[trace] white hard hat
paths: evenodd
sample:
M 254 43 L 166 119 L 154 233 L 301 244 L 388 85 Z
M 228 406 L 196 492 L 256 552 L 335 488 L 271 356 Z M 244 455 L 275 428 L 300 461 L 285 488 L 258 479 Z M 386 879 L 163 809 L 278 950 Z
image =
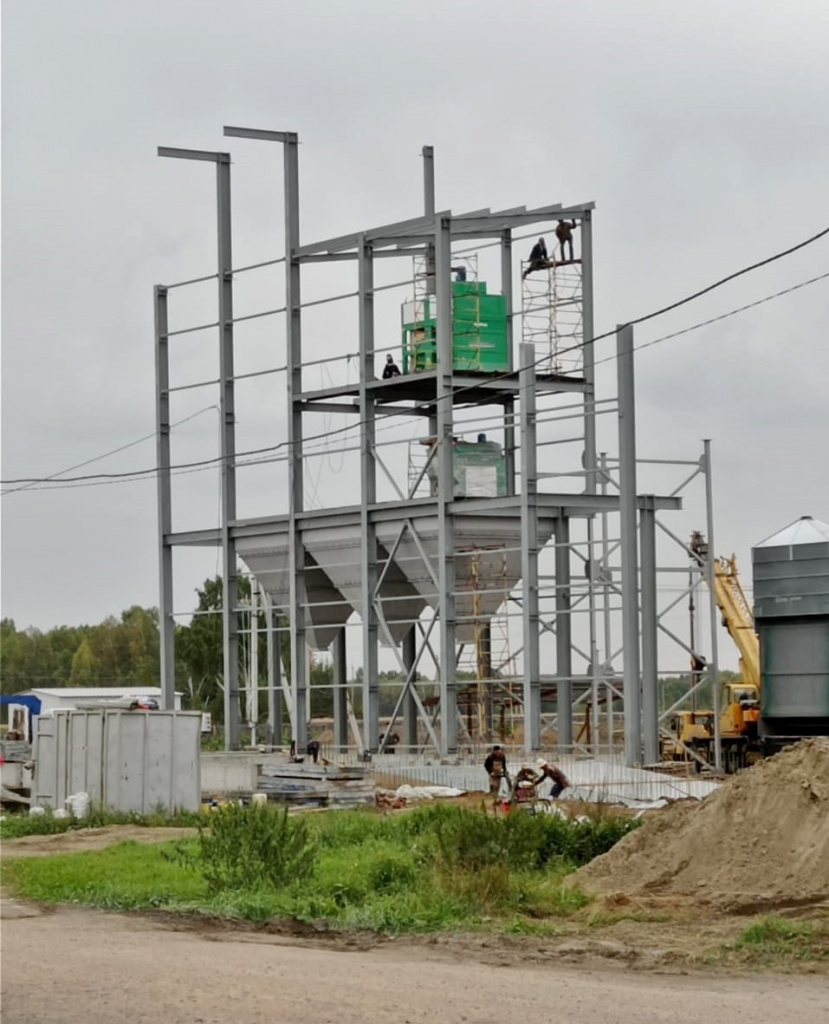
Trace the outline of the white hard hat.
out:
M 540 768 L 544 768 L 547 766 L 547 762 L 544 758 L 540 758 L 536 761 L 536 765 L 540 770 Z

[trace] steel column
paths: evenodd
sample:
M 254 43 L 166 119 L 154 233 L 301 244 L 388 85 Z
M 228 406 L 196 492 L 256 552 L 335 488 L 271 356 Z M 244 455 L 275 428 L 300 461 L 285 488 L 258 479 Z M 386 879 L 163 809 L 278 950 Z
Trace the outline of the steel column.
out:
M 268 737 L 270 746 L 282 746 L 282 704 L 281 681 L 281 634 L 275 632 L 273 606 L 267 592 L 263 590 L 263 602 L 265 610 L 267 626 L 266 631 L 267 657 Z
M 296 253 L 300 240 L 298 160 L 298 137 L 293 133 L 285 133 L 283 144 L 286 266 L 286 318 L 288 433 L 289 513 L 290 638 L 292 706 L 292 737 L 298 750 L 304 749 L 308 739 L 308 694 L 309 676 L 306 639 L 306 623 L 305 552 L 297 517 L 304 509 L 303 444 L 302 385 L 301 265 Z
M 533 345 L 522 344 L 520 348 L 519 386 L 520 390 L 521 508 L 521 563 L 522 567 L 523 681 L 524 744 L 527 755 L 540 748 L 540 663 L 539 640 L 540 633 L 538 559 L 536 412 L 536 399 Z
M 425 144 L 422 148 L 423 165 L 424 211 L 426 217 L 434 219 L 435 211 L 435 183 L 434 160 L 434 147 Z M 431 240 L 426 243 L 426 294 L 434 294 L 435 288 L 435 249 L 434 244 Z
M 171 459 L 170 442 L 168 321 L 168 292 L 162 285 L 154 288 L 155 318 L 156 423 L 158 528 L 159 586 L 160 678 L 163 709 L 175 710 L 175 625 L 173 617 L 173 550 L 166 538 L 172 533 Z
M 597 489 L 597 450 L 595 396 L 595 366 L 594 343 L 593 271 L 592 214 L 589 210 L 584 212 L 581 223 L 582 309 L 582 340 L 583 374 L 586 384 L 584 395 L 585 420 L 584 425 L 584 449 L 583 466 L 586 472 L 585 483 L 585 492 L 593 494 Z
M 457 699 L 456 676 L 454 522 L 450 507 L 454 499 L 453 454 L 453 323 L 451 277 L 451 218 L 441 217 L 435 220 L 435 255 L 437 378 L 436 409 L 437 413 L 438 473 L 437 511 L 438 515 L 438 571 L 440 602 L 439 615 L 439 685 L 441 722 L 440 753 L 444 756 L 457 749 Z
M 373 255 L 371 246 L 365 242 L 360 246 L 358 264 L 360 376 L 359 392 L 361 427 L 360 453 L 361 477 L 361 598 L 363 677 L 362 685 L 363 705 L 363 743 L 365 751 L 377 751 L 379 744 L 379 709 L 378 620 L 374 600 L 378 580 L 376 531 L 367 509 L 376 502 L 375 404 L 373 391 L 366 386 L 374 379 L 374 320 Z
M 418 747 L 418 708 L 411 690 L 404 695 L 403 704 L 402 724 L 403 732 L 403 746 L 409 753 L 413 753 Z M 410 674 L 415 663 L 417 655 L 416 646 L 416 626 L 413 625 L 403 639 L 402 646 L 402 658 L 406 673 Z M 416 685 L 413 680 L 412 686 Z
M 642 758 L 640 684 L 637 525 L 634 344 L 633 327 L 620 325 L 617 329 L 617 351 L 620 509 L 620 542 L 622 573 L 623 690 L 625 719 L 625 756 L 628 766 L 640 765 Z
M 514 366 L 513 346 L 514 342 L 513 317 L 513 273 L 512 232 L 507 229 L 502 232 L 500 245 L 501 263 L 501 286 L 504 297 L 507 316 L 507 347 L 510 372 Z M 513 496 L 516 492 L 515 408 L 514 396 L 503 401 L 504 421 L 504 443 L 507 493 Z
M 639 511 L 640 529 L 641 600 L 642 688 L 642 721 L 644 760 L 645 764 L 656 764 L 659 758 L 658 656 L 657 642 L 658 630 L 656 538 L 656 520 L 652 496 L 645 495 Z
M 221 438 L 221 518 L 223 590 L 222 619 L 224 666 L 225 747 L 229 750 L 239 749 L 240 742 L 239 669 L 239 644 L 237 615 L 238 595 L 237 563 L 235 542 L 230 531 L 230 523 L 236 519 L 234 354 L 233 349 L 233 299 L 230 154 L 220 152 L 217 156 L 217 188 L 220 352 L 219 357 Z
M 705 438 L 703 460 L 704 468 L 708 543 L 708 555 L 705 565 L 706 580 L 709 592 L 709 609 L 711 640 L 711 656 L 708 669 L 712 687 L 712 699 L 714 714 L 714 741 L 715 767 L 717 771 L 723 771 L 720 717 L 721 689 L 718 656 L 718 630 L 720 618 L 716 597 L 715 568 L 715 552 L 712 469 L 711 456 L 711 441 Z
M 237 749 L 239 745 L 239 652 L 238 645 L 236 551 L 229 523 L 236 519 L 234 376 L 233 359 L 233 298 L 230 157 L 229 153 L 159 147 L 158 156 L 211 162 L 217 166 L 217 227 L 219 352 L 221 499 L 219 538 L 222 546 L 222 572 L 223 584 L 222 617 L 224 694 L 224 732 L 226 749 Z M 163 476 L 162 472 L 159 484 L 160 519 L 164 518 Z M 168 643 L 165 649 L 165 657 L 169 658 L 172 649 Z M 168 580 L 162 579 L 162 592 L 166 582 L 171 583 L 171 567 Z M 165 569 L 162 550 L 162 574 Z M 166 304 L 162 312 L 166 320 Z M 169 447 L 166 452 L 169 468 Z
M 246 701 L 247 723 L 250 730 L 250 742 L 252 747 L 256 746 L 257 740 L 257 728 L 259 716 L 259 604 L 258 583 L 254 578 L 251 582 L 250 609 L 249 615 L 250 623 L 249 641 L 250 639 Z
M 346 629 L 343 625 L 338 631 L 331 646 L 333 666 L 333 693 L 334 747 L 340 753 L 344 753 L 348 745 L 348 724 L 347 664 Z
M 561 747 L 571 747 L 573 743 L 573 694 L 572 643 L 570 523 L 569 517 L 561 515 L 554 521 L 555 563 L 556 656 L 558 740 Z

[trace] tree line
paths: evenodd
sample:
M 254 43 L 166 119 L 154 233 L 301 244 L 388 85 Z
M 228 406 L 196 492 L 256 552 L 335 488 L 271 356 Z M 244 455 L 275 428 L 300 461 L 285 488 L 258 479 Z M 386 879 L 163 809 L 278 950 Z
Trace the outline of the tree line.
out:
M 8 695 L 34 688 L 116 686 L 158 686 L 160 649 L 158 609 L 134 606 L 96 625 L 58 626 L 46 631 L 33 628 L 18 630 L 12 618 L 0 620 L 0 676 L 3 693 Z M 175 626 L 176 688 L 183 694 L 184 707 L 209 711 L 217 721 L 223 720 L 222 580 L 218 575 L 197 588 L 197 602 L 190 623 Z M 310 716 L 330 716 L 333 712 L 333 667 L 330 662 L 312 659 L 310 669 Z M 256 717 L 261 721 L 267 716 L 267 646 L 264 614 L 258 613 L 259 641 L 259 704 Z M 691 675 L 660 679 L 660 709 L 665 710 L 687 692 Z M 399 693 L 400 674 L 384 671 L 380 676 L 381 715 L 390 713 Z M 240 615 L 240 687 L 250 672 L 250 616 Z M 290 653 L 288 633 L 278 633 L 283 676 L 290 676 Z M 360 714 L 362 669 L 357 667 L 352 684 L 355 711 Z M 239 606 L 250 605 L 250 581 L 244 577 L 239 579 Z M 705 683 L 697 697 L 697 707 L 711 707 L 711 686 Z M 722 682 L 736 680 L 736 673 L 721 672 Z M 474 680 L 474 673 L 458 672 L 461 681 Z
M 145 686 L 159 686 L 160 644 L 158 609 L 133 606 L 117 617 L 111 616 L 96 625 L 58 626 L 46 631 L 32 627 L 20 630 L 10 617 L 0 620 L 0 676 L 3 694 L 10 695 L 34 688 Z M 224 718 L 222 619 L 223 583 L 218 575 L 197 588 L 197 603 L 189 625 L 175 625 L 176 689 L 183 694 L 183 707 L 209 711 L 219 723 Z M 309 672 L 311 717 L 333 715 L 333 664 L 312 659 Z M 266 617 L 258 611 L 258 722 L 267 718 L 267 656 Z M 240 686 L 242 690 L 251 670 L 251 614 L 239 616 L 240 639 L 239 650 Z M 277 633 L 283 678 L 290 677 L 290 649 L 288 631 Z M 238 583 L 239 607 L 250 606 L 250 581 L 242 576 Z M 360 712 L 362 671 L 359 667 L 353 680 L 355 711 Z M 390 713 L 393 700 L 391 689 L 382 702 L 381 713 Z M 397 673 L 381 673 L 381 682 L 400 681 Z

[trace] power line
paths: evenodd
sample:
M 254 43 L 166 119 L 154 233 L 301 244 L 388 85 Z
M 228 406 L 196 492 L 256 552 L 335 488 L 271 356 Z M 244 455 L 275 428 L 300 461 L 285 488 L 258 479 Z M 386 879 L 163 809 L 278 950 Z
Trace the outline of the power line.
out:
M 635 346 L 635 350 L 638 351 L 672 339 L 721 321 L 785 295 L 789 294 L 807 286 L 825 279 L 829 278 L 829 271 L 803 282 L 764 297 L 742 306 L 688 327 Z M 615 352 L 613 355 L 596 361 L 595 366 L 617 359 Z
M 54 477 L 37 480 L 28 479 L 27 487 L 39 490 L 66 489 L 70 487 L 97 486 L 113 483 L 135 481 L 153 476 L 159 472 L 158 466 L 142 470 L 110 474 L 95 474 L 62 480 L 52 487 L 36 485 L 50 483 Z M 637 346 L 637 350 L 649 347 L 681 335 L 689 333 L 825 279 L 829 276 L 828 272 L 717 316 Z M 248 463 L 237 461 L 237 467 L 287 460 L 287 454 L 274 458 L 254 458 L 258 456 L 265 456 L 290 446 L 291 442 L 285 441 L 275 445 L 238 453 L 236 459 L 249 459 Z M 221 463 L 223 456 L 217 456 L 210 459 L 174 465 L 170 469 L 172 475 L 184 475 L 188 473 L 204 471 Z M 363 421 L 359 421 L 335 430 L 331 430 L 304 438 L 303 447 L 322 447 L 322 442 L 335 435 L 357 429 Z M 617 359 L 616 353 L 596 362 L 597 366 Z M 423 404 L 418 408 L 427 408 L 436 404 L 439 398 Z M 597 337 L 602 338 L 615 334 L 615 330 Z M 487 398 L 473 404 L 484 404 L 491 400 Z M 387 429 L 394 429 L 398 424 L 391 424 Z M 538 365 L 545 357 L 530 366 Z M 8 483 L 18 483 L 23 481 L 8 481 Z M 14 493 L 13 489 L 2 494 Z
M 635 326 L 674 310 L 712 291 L 737 278 L 783 258 L 810 245 L 829 234 L 829 226 L 809 238 L 789 248 L 730 274 L 686 297 L 660 309 L 626 322 L 621 326 Z M 65 478 L 65 484 L 85 482 L 136 479 L 157 474 L 160 467 L 152 467 L 147 469 L 130 472 L 107 474 L 93 474 Z M 364 421 L 359 421 L 342 428 L 305 438 L 300 442 L 283 441 L 275 445 L 240 453 L 235 458 L 265 454 L 296 444 L 334 436 L 362 426 Z M 215 465 L 222 462 L 225 457 L 220 455 L 214 458 L 170 466 L 170 471 L 188 470 Z M 0 482 L 2 486 L 21 484 L 27 487 L 50 483 L 61 473 L 45 478 L 19 478 Z M 440 400 L 452 399 L 468 390 L 475 390 L 478 385 L 474 384 L 454 390 L 449 394 L 421 404 L 415 408 L 426 409 L 436 406 Z M 576 350 L 616 334 L 617 327 L 561 351 L 559 355 Z M 827 275 L 821 276 L 748 305 L 746 309 L 822 279 Z M 523 369 L 532 369 L 544 362 L 547 357 L 543 356 Z M 510 373 L 493 374 L 490 380 L 505 379 Z M 741 308 L 709 322 L 741 312 Z M 700 324 L 677 333 L 685 333 L 705 324 Z M 650 343 L 654 344 L 676 335 L 669 335 Z M 1 494 L 13 493 L 24 486 Z M 606 362 L 612 360 L 613 356 L 601 361 Z M 156 435 L 152 434 L 141 441 Z
M 31 480 L 21 486 L 2 492 L 2 496 L 34 487 L 37 483 L 53 481 L 72 471 L 102 460 L 157 437 L 157 430 L 153 432 L 135 440 L 60 471 L 40 480 Z M 203 408 L 170 425 L 171 429 L 178 427 L 212 409 L 219 408 L 214 404 Z M 16 483 L 22 481 L 9 481 L 9 483 Z M 7 483 L 0 480 L 1 484 Z
M 828 272 L 717 316 L 636 346 L 637 351 L 697 330 L 800 289 L 829 277 Z M 87 482 L 58 481 L 54 486 L 38 486 L 32 482 L 29 486 L 41 490 L 52 490 L 99 486 L 138 481 L 158 472 L 157 468 L 129 474 L 116 475 L 108 479 L 93 477 Z M 266 454 L 287 446 L 289 442 L 283 442 L 279 445 L 253 452 L 239 453 L 236 458 L 248 460 L 235 462 L 238 469 L 247 466 L 270 464 L 287 461 L 288 455 L 270 455 Z M 355 429 L 361 424 L 355 423 L 336 431 L 330 431 L 304 439 L 304 446 L 312 454 L 324 455 L 327 445 L 320 443 L 335 434 Z M 171 475 L 184 475 L 206 471 L 221 462 L 221 457 L 217 457 L 202 464 L 171 467 Z M 597 361 L 595 365 L 613 361 L 617 358 L 616 353 Z M 398 424 L 391 424 L 387 427 L 379 427 L 378 431 L 397 429 Z M 487 398 L 473 404 L 484 404 L 491 400 Z M 323 452 L 313 452 L 314 448 L 322 448 Z M 407 439 L 401 437 L 401 444 Z M 253 457 L 262 453 L 262 457 Z

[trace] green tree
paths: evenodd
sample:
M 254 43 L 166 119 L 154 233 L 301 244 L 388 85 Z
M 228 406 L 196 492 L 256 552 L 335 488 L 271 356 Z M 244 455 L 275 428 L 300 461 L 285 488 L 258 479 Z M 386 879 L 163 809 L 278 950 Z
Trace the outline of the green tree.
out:
M 73 656 L 69 685 L 75 687 L 92 686 L 99 682 L 99 675 L 100 663 L 93 651 L 88 638 L 84 638 Z

